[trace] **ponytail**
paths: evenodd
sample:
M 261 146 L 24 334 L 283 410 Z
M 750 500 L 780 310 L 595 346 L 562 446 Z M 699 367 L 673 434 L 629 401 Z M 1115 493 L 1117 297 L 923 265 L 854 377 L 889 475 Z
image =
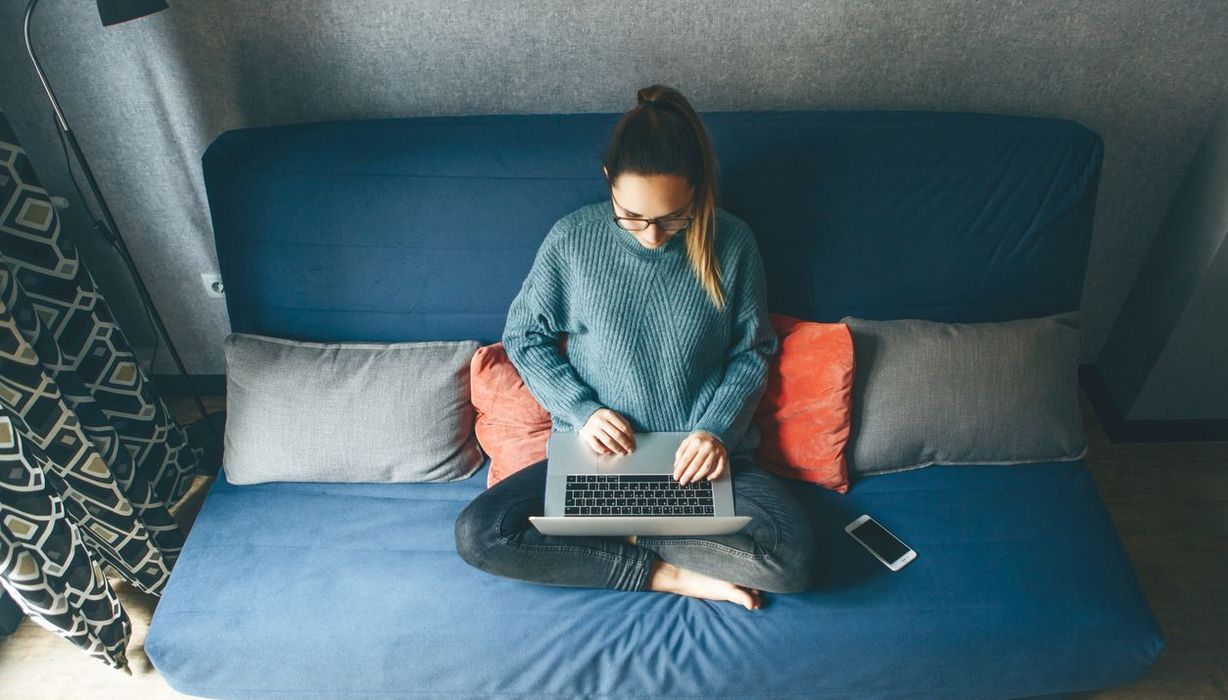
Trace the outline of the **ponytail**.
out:
M 677 89 L 657 84 L 637 90 L 637 105 L 624 114 L 616 126 L 603 160 L 611 187 L 620 174 L 659 175 L 682 175 L 694 190 L 693 221 L 680 235 L 684 235 L 688 260 L 697 279 L 718 310 L 725 309 L 725 297 L 722 285 L 724 279 L 715 250 L 716 209 L 719 205 L 717 182 L 719 166 L 704 125 L 687 99 Z

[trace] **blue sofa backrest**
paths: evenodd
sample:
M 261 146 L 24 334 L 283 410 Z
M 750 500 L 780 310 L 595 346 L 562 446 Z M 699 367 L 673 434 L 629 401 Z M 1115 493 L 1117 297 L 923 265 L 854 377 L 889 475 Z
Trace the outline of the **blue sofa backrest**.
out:
M 324 122 L 226 131 L 214 140 L 201 159 L 232 331 L 320 341 L 499 340 L 509 307 L 547 230 L 558 218 L 585 204 L 609 198 L 600 159 L 619 114 L 491 115 Z M 1079 308 L 1103 149 L 1099 136 L 1071 120 L 960 113 L 786 111 L 702 113 L 721 166 L 722 207 L 745 220 L 755 233 L 767 269 L 770 310 L 816 321 L 835 321 L 845 315 L 972 322 L 1039 316 Z

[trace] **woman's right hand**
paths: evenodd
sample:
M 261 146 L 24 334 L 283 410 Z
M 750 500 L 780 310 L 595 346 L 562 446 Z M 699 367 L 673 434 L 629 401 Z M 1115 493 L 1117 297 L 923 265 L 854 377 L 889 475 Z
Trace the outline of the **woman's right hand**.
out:
M 607 408 L 601 408 L 593 413 L 579 432 L 580 438 L 595 452 L 602 454 L 628 454 L 635 449 L 634 432 L 630 422 L 617 412 Z

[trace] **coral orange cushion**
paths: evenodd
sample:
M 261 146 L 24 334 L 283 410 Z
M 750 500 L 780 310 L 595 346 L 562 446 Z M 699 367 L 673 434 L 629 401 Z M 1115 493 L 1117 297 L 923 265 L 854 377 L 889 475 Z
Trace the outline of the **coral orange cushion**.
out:
M 847 325 L 842 323 L 819 323 L 773 313 L 769 317 L 780 340 L 780 350 L 769 364 L 767 386 L 754 416 L 761 433 L 761 442 L 756 454 L 758 465 L 781 476 L 817 484 L 840 493 L 848 491 L 848 471 L 844 451 L 850 434 L 852 384 L 854 375 L 854 359 L 852 337 Z
M 844 451 L 849 435 L 851 396 L 854 367 L 852 337 L 846 324 L 811 322 L 775 313 L 769 315 L 782 344 L 769 364 L 767 385 L 755 416 L 762 440 L 756 455 L 758 465 L 778 475 L 817 484 L 840 493 L 848 492 L 848 474 Z M 500 342 L 479 348 L 471 361 L 471 391 L 476 413 L 475 434 L 483 450 L 491 459 L 487 482 L 488 488 L 507 476 L 546 458 L 546 447 L 552 427 L 550 414 L 539 404 L 523 382 Z M 563 336 L 560 348 L 565 353 L 567 336 Z
M 487 480 L 488 488 L 509 475 L 546 458 L 546 448 L 552 427 L 551 416 L 539 403 L 524 384 L 518 372 L 508 357 L 501 342 L 478 348 L 471 361 L 471 399 L 476 411 L 475 433 L 480 446 L 491 459 Z M 566 339 L 564 335 L 560 347 L 565 351 Z

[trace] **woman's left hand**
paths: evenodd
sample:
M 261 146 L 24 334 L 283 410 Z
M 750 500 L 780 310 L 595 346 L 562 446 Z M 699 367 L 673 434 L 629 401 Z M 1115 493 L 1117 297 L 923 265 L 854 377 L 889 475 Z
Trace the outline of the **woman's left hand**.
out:
M 712 480 L 720 476 L 728 466 L 728 457 L 726 448 L 722 442 L 709 432 L 696 430 L 684 439 L 676 452 L 673 477 L 679 484 L 683 484 L 705 478 Z

